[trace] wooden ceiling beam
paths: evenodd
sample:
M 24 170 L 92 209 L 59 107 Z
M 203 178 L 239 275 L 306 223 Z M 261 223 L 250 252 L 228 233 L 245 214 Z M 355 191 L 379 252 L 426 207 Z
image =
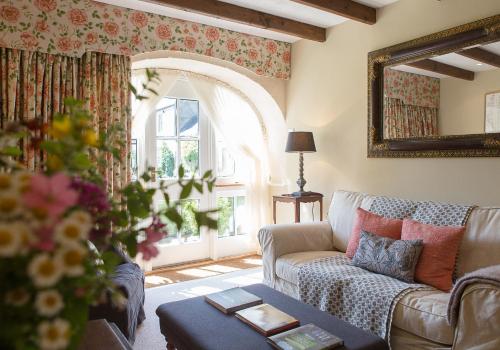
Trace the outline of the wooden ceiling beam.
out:
M 370 7 L 351 0 L 292 0 L 294 2 L 313 7 L 323 11 L 331 13 L 357 21 L 367 24 L 376 24 L 376 8 Z
M 462 56 L 467 57 L 480 62 L 500 68 L 500 55 L 493 53 L 478 47 L 472 48 L 457 52 L 456 53 Z
M 425 70 L 449 76 L 470 81 L 474 80 L 475 74 L 474 72 L 450 65 L 429 59 L 422 60 L 410 63 L 404 63 L 406 65 Z
M 186 11 L 230 21 L 252 26 L 306 39 L 321 42 L 326 41 L 326 29 L 308 24 L 285 18 L 223 2 L 215 0 L 151 0 L 150 2 Z

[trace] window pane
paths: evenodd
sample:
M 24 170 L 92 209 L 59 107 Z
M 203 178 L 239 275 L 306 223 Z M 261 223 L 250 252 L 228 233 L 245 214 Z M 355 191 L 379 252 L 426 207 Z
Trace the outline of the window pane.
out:
M 236 196 L 235 214 L 236 230 L 236 234 L 240 235 L 242 234 L 246 234 L 245 230 L 244 225 L 246 221 L 246 217 L 247 213 L 245 208 L 246 198 L 245 196 Z
M 181 147 L 181 161 L 186 171 L 185 174 L 186 177 L 190 177 L 194 174 L 199 175 L 198 169 L 199 169 L 199 141 L 180 141 Z
M 174 178 L 176 174 L 177 141 L 173 140 L 157 140 L 157 171 L 159 179 Z
M 165 216 L 161 214 L 160 218 L 161 222 L 165 224 L 167 229 L 168 235 L 157 243 L 161 244 L 177 244 L 179 243 L 178 232 L 176 225 L 172 222 Z M 165 202 L 161 201 L 158 205 L 158 210 L 163 210 L 166 206 Z
M 156 118 L 156 130 L 157 136 L 176 136 L 176 116 L 175 111 L 176 103 L 176 99 L 164 98 L 160 102 L 157 106 Z
M 131 164 L 131 180 L 135 182 L 138 178 L 137 151 L 137 139 L 132 139 L 131 142 L 131 150 L 130 154 L 131 160 L 130 158 Z
M 218 197 L 217 200 L 217 209 L 219 210 L 218 215 L 218 237 L 234 236 L 234 201 L 233 197 Z
M 199 106 L 198 101 L 188 100 L 178 99 L 178 112 L 179 120 L 180 136 L 198 136 L 199 124 Z
M 196 224 L 194 210 L 197 210 L 199 207 L 199 200 L 190 199 L 181 201 L 181 214 L 184 220 L 183 225 L 181 229 L 181 237 L 182 242 L 192 242 L 200 240 L 200 232 Z

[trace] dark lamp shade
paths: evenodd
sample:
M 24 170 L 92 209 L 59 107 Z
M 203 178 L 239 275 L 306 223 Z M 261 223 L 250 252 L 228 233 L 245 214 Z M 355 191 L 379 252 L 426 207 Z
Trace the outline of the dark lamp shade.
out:
M 297 132 L 289 132 L 286 147 L 286 152 L 316 152 L 316 149 L 312 132 Z

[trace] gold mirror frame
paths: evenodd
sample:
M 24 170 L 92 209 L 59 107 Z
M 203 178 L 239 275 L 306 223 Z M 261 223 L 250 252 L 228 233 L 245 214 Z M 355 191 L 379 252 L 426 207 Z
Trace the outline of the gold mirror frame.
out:
M 423 138 L 393 139 L 384 139 L 383 132 L 383 73 L 385 67 L 394 65 L 407 63 L 456 51 L 463 48 L 479 44 L 484 44 L 500 40 L 500 14 L 433 34 L 368 53 L 368 158 L 400 158 L 463 157 L 500 157 L 500 133 L 440 136 Z

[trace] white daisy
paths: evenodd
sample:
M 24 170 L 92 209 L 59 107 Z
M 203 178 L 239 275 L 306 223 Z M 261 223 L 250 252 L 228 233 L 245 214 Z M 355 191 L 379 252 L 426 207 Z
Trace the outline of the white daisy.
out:
M 33 176 L 33 173 L 26 171 L 19 171 L 14 174 L 15 176 L 15 184 L 18 192 L 23 193 L 30 189 L 31 184 L 31 180 Z
M 24 223 L 18 222 L 12 224 L 15 230 L 19 236 L 20 242 L 19 250 L 22 255 L 26 254 L 38 240 L 36 236 L 34 235 L 31 227 Z
M 16 189 L 16 179 L 13 175 L 9 173 L 1 172 L 0 175 L 0 192 L 10 192 Z
M 19 250 L 21 242 L 21 237 L 16 230 L 16 225 L 8 224 L 0 224 L 0 257 L 11 257 L 15 255 Z
M 56 241 L 62 244 L 72 244 L 79 241 L 88 239 L 88 235 L 91 228 L 90 220 L 82 223 L 86 219 L 83 214 L 87 214 L 83 212 L 76 213 L 67 218 L 63 220 L 56 226 L 54 231 L 55 235 L 54 237 Z
M 40 287 L 49 287 L 53 285 L 59 281 L 62 276 L 63 272 L 63 267 L 62 263 L 60 259 L 52 258 L 48 253 L 43 253 L 34 257 L 31 261 L 28 267 L 28 273 L 32 280 L 35 286 Z
M 80 225 L 89 229 L 89 231 L 93 223 L 90 215 L 88 212 L 81 210 L 76 210 L 71 213 L 68 217 L 68 219 L 73 219 L 80 223 Z
M 42 321 L 38 326 L 38 341 L 39 345 L 42 350 L 55 350 L 64 349 L 68 346 L 70 338 L 70 326 L 69 322 L 63 319 L 58 318 L 52 321 Z
M 29 301 L 30 297 L 29 293 L 23 288 L 16 288 L 6 293 L 5 298 L 5 302 L 12 305 L 17 306 L 21 306 L 25 304 Z
M 64 303 L 61 295 L 58 291 L 54 290 L 45 290 L 38 293 L 35 300 L 35 307 L 39 315 L 49 317 L 56 315 L 64 306 Z
M 81 244 L 71 244 L 62 247 L 57 253 L 57 259 L 61 262 L 64 272 L 67 276 L 74 277 L 82 275 L 84 272 L 84 268 L 83 264 L 88 252 L 86 248 Z
M 0 194 L 0 218 L 11 218 L 22 213 L 22 209 L 23 209 L 20 195 L 15 191 L 2 191 Z

